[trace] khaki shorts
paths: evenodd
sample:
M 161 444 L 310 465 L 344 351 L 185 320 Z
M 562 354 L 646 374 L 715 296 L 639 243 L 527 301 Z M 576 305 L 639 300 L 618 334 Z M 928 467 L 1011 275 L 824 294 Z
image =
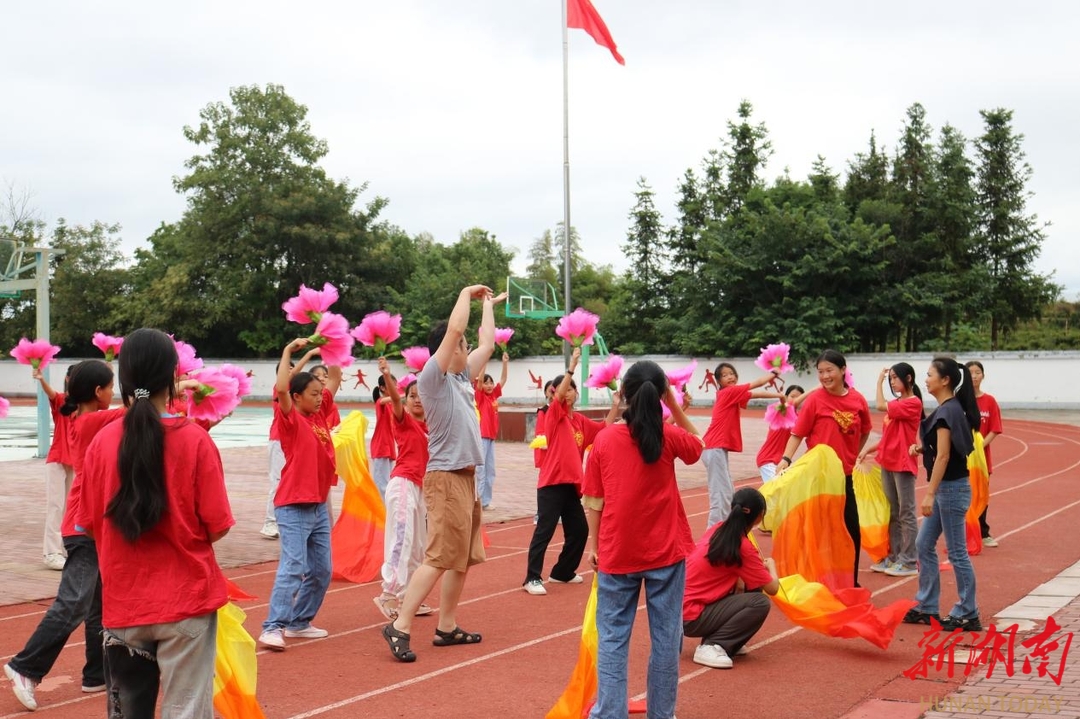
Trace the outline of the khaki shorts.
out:
M 427 524 L 428 532 L 424 563 L 435 568 L 464 572 L 470 566 L 484 562 L 486 558 L 481 535 L 482 511 L 480 502 L 476 495 L 474 470 L 428 471 L 423 479 L 423 494 L 427 512 Z

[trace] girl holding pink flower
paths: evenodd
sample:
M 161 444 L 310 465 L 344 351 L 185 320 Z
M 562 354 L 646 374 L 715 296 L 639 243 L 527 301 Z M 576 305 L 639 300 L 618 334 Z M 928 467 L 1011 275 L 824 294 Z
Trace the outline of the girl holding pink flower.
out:
M 44 564 L 50 569 L 59 571 L 63 569 L 66 555 L 61 534 L 61 525 L 74 474 L 69 446 L 74 418 L 61 412 L 67 397 L 67 392 L 58 392 L 46 381 L 41 368 L 32 370 L 32 377 L 39 382 L 49 403 L 53 422 L 53 435 L 45 462 L 46 483 L 45 488 L 46 508 L 43 550 Z M 77 365 L 70 365 L 65 376 L 65 390 L 73 369 Z
M 785 399 L 780 392 L 757 389 L 772 382 L 780 372 L 775 370 L 749 383 L 738 384 L 738 372 L 732 364 L 722 361 L 713 374 L 719 379 L 719 388 L 716 395 L 710 424 L 704 436 L 705 448 L 701 458 L 706 468 L 710 508 L 707 528 L 724 520 L 730 512 L 734 488 L 728 461 L 728 452 L 741 452 L 743 447 L 740 420 L 740 409 L 745 408 L 750 399 Z
M 475 387 L 474 395 L 480 418 L 480 427 L 483 452 L 483 463 L 477 466 L 476 473 L 482 508 L 486 510 L 490 509 L 496 472 L 495 465 L 494 445 L 499 431 L 498 401 L 507 380 L 508 372 L 509 355 L 504 351 L 502 355 L 502 370 L 500 381 L 496 384 L 490 374 L 485 373 L 481 381 Z

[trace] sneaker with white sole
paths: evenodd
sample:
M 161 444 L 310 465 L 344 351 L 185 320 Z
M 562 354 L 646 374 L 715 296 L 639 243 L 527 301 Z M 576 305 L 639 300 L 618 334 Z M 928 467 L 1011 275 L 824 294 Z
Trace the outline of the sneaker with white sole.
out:
M 887 557 L 878 562 L 871 564 L 869 568 L 872 571 L 880 573 L 884 573 L 891 565 Z
M 274 540 L 279 538 L 279 530 L 276 521 L 268 520 L 265 521 L 263 526 L 260 530 L 260 533 L 264 538 Z
M 258 639 L 258 644 L 264 646 L 273 651 L 284 651 L 286 646 L 282 629 L 269 629 L 262 632 Z
M 694 654 L 693 661 L 699 664 L 713 668 L 722 669 L 729 669 L 733 667 L 733 661 L 720 645 L 710 644 L 702 644 L 697 647 Z
M 329 632 L 324 629 L 318 628 L 310 624 L 309 626 L 301 629 L 292 629 L 286 628 L 283 633 L 286 638 L 320 639 L 328 636 Z
M 106 690 L 106 684 L 102 683 L 102 684 L 91 685 L 83 684 L 80 690 L 84 693 L 95 693 L 102 692 Z
M 542 580 L 538 579 L 534 579 L 526 582 L 523 586 L 524 591 L 535 596 L 546 595 L 547 591 L 543 584 Z
M 38 707 L 35 696 L 35 690 L 38 683 L 14 670 L 9 664 L 5 664 L 4 669 L 5 673 L 12 683 L 12 688 L 16 697 L 25 708 L 31 711 L 35 711 Z
M 66 562 L 64 554 L 54 553 L 52 554 L 45 555 L 43 562 L 45 566 L 49 569 L 57 571 L 62 571 Z
M 918 576 L 918 570 L 916 565 L 907 565 L 897 562 L 888 567 L 884 572 L 887 576 L 898 577 Z
M 986 547 L 994 548 L 999 546 L 999 542 L 995 538 L 991 536 L 982 537 L 981 541 L 983 546 Z
M 559 584 L 580 584 L 584 582 L 583 576 L 576 574 L 571 579 L 567 580 L 561 580 L 554 577 L 549 577 L 549 582 Z

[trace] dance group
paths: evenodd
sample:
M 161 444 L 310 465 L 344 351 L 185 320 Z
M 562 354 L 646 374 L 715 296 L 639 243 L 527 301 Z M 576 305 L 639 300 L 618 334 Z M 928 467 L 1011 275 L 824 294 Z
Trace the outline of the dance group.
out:
M 755 488 L 734 489 L 727 454 L 743 451 L 738 412 L 753 398 L 774 398 L 800 408 L 794 429 L 771 431 L 757 459 L 765 482 L 785 473 L 801 443 L 830 445 L 843 462 L 847 493 L 842 519 L 855 545 L 856 585 L 860 540 L 851 471 L 876 446 L 865 446 L 872 427 L 867 402 L 845 379 L 846 362 L 841 354 L 827 350 L 816 361 L 820 387 L 770 390 L 774 373 L 740 385 L 735 367 L 724 362 L 714 371 L 719 383 L 710 425 L 702 438 L 664 372 L 654 361 L 638 361 L 625 371 L 611 411 L 600 421 L 574 413 L 579 349 L 575 348 L 566 372 L 545 385 L 546 406 L 537 414 L 537 433 L 546 436 L 546 447 L 537 451 L 537 517 L 522 588 L 531 595 L 544 595 L 544 554 L 560 521 L 566 540 L 547 581 L 582 584 L 577 569 L 585 555 L 597 574 L 598 690 L 591 718 L 626 717 L 629 640 L 643 586 L 652 640 L 647 685 L 650 716 L 674 717 L 683 636 L 701 637 L 694 662 L 725 669 L 766 620 L 779 581 L 774 561 L 763 557 L 750 535 L 766 514 L 765 497 Z M 60 529 L 65 557 L 58 596 L 23 650 L 4 667 L 18 698 L 28 709 L 36 709 L 34 691 L 79 623 L 86 623 L 85 692 L 107 691 L 109 716 L 153 717 L 160 687 L 161 717 L 212 717 L 216 611 L 227 602 L 226 583 L 212 548 L 233 526 L 220 457 L 207 429 L 178 412 L 177 352 L 172 338 L 158 330 L 142 329 L 127 335 L 118 362 L 123 408 L 108 409 L 113 393 L 113 370 L 102 360 L 73 365 L 61 394 L 41 382 L 54 407 L 58 453 L 49 455 L 50 477 L 71 483 Z M 482 635 L 459 627 L 456 613 L 470 567 L 486 560 L 481 533 L 482 509 L 491 506 L 498 400 L 509 360 L 498 384 L 483 373 L 494 349 L 494 306 L 506 298 L 476 284 L 461 290 L 448 320 L 431 329 L 429 359 L 417 376 L 397 380 L 381 358 L 371 472 L 387 507 L 381 593 L 374 602 L 388 620 L 381 633 L 396 660 L 414 662 L 413 618 L 434 611 L 423 602 L 441 579 L 434 647 L 481 643 Z M 918 572 L 917 604 L 903 621 L 924 624 L 939 616 L 938 538 L 944 533 L 960 599 L 941 623 L 948 629 L 979 630 L 974 575 L 964 540 L 964 516 L 971 499 L 966 460 L 980 422 L 987 446 L 1002 429 L 994 398 L 979 392 L 984 368 L 940 357 L 931 363 L 924 383 L 939 405 L 926 415 L 912 367 L 902 362 L 881 373 L 896 399 L 887 402 L 879 385 L 876 405 L 888 415 L 876 450 L 891 508 L 889 557 L 870 568 L 902 576 Z M 271 493 L 263 536 L 280 539 L 280 560 L 259 644 L 280 652 L 289 638 L 321 638 L 328 632 L 313 625 L 331 580 L 329 491 L 337 476 L 332 437 L 341 367 L 303 369 L 317 352 L 300 338 L 284 347 L 277 371 L 271 449 Z M 675 461 L 705 463 L 710 506 L 707 532 L 695 543 L 677 486 Z M 914 485 L 920 453 L 930 482 L 916 531 Z M 482 305 L 477 347 L 466 342 L 472 301 Z M 46 560 L 61 553 L 46 538 Z M 310 349 L 295 366 L 292 356 Z

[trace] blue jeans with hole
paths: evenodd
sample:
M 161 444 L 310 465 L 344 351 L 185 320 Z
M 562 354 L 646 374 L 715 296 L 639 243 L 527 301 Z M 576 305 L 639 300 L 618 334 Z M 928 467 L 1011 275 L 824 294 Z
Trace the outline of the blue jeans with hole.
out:
M 330 523 L 326 503 L 308 503 L 276 507 L 275 513 L 279 531 L 280 553 L 279 565 L 270 599 L 268 616 L 262 630 L 279 629 L 301 630 L 310 626 L 323 601 L 331 579 Z
M 948 615 L 961 619 L 973 617 L 979 613 L 975 598 L 976 580 L 966 543 L 965 516 L 971 501 L 971 488 L 967 477 L 949 481 L 942 481 L 938 487 L 931 516 L 924 519 L 918 533 L 916 544 L 919 563 L 919 583 L 915 608 L 919 611 L 935 615 L 939 614 L 941 585 L 939 563 L 936 548 L 939 537 L 944 534 L 949 561 L 952 565 L 959 599 Z
M 625 719 L 628 715 L 628 681 L 627 674 L 629 646 L 641 588 L 644 583 L 651 644 L 647 678 L 647 719 L 672 719 L 675 711 L 683 633 L 682 604 L 685 582 L 685 561 L 670 566 L 627 574 L 598 573 L 598 596 L 596 620 L 598 632 L 598 687 L 597 700 L 589 715 L 590 719 Z

